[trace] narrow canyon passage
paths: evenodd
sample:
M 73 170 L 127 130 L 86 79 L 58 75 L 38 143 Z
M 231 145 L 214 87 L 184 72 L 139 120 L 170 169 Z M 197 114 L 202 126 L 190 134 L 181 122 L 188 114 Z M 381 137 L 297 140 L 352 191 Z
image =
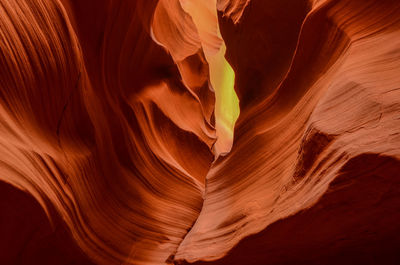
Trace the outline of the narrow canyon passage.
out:
M 185 264 L 396 264 L 400 262 L 399 199 L 400 117 L 400 2 L 392 0 L 97 0 L 0 0 L 0 235 L 0 264 L 122 264 L 126 265 Z

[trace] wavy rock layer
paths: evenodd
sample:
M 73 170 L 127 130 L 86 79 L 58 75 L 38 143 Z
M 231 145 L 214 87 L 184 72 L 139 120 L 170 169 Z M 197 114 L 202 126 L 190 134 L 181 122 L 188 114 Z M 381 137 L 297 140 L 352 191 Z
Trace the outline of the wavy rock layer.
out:
M 0 0 L 0 179 L 32 195 L 39 203 L 54 227 L 65 225 L 68 230 L 58 229 L 64 238 L 73 237 L 63 246 L 74 246 L 59 255 L 74 255 L 88 264 L 80 250 L 95 264 L 169 264 L 181 261 L 192 262 L 222 259 L 220 264 L 245 264 L 249 257 L 240 253 L 254 246 L 272 251 L 276 238 L 292 236 L 284 230 L 291 225 L 301 230 L 310 219 L 335 218 L 344 226 L 331 231 L 346 233 L 356 226 L 345 218 L 352 206 L 374 224 L 379 216 L 390 216 L 382 222 L 392 234 L 399 234 L 392 224 L 400 219 L 396 188 L 400 154 L 400 2 L 386 0 L 244 1 L 140 0 L 136 1 Z M 261 250 L 253 264 L 276 264 L 298 260 L 294 254 L 285 260 Z M 348 237 L 365 241 L 363 231 L 359 229 Z M 335 199 L 341 196 L 353 202 L 346 208 Z M 322 233 L 317 242 L 338 242 Z M 4 260 L 17 262 L 13 251 Z M 378 233 L 374 240 L 383 240 L 388 233 Z M 337 217 L 329 215 L 329 208 L 337 209 Z M 249 235 L 260 233 L 260 242 Z M 358 216 L 354 222 L 368 222 Z M 310 242 L 297 235 L 298 242 Z M 372 198 L 359 198 L 377 192 Z M 35 203 L 34 211 L 41 212 Z M 355 245 L 342 243 L 347 248 Z

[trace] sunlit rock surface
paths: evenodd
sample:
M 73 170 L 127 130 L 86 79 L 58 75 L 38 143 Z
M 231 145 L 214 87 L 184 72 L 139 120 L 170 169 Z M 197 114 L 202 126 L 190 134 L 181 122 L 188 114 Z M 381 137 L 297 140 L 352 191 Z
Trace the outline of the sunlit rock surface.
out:
M 236 264 L 400 264 L 400 37 L 400 2 L 385 0 L 143 0 L 132 1 L 111 0 L 0 0 L 0 236 L 0 264 Z

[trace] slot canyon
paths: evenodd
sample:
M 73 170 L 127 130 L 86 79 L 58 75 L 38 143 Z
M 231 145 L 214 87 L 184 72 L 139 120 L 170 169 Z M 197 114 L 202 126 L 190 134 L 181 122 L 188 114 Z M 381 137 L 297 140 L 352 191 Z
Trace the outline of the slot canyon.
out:
M 400 265 L 400 0 L 0 0 L 0 265 L 339 265 Z

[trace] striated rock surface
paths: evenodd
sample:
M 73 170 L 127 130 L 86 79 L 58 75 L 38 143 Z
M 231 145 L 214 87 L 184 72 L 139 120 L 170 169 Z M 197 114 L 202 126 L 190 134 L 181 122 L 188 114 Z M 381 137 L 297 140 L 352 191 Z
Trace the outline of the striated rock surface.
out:
M 387 0 L 143 0 L 132 1 L 111 0 L 0 0 L 0 179 L 1 207 L 0 222 L 0 260 L 8 264 L 360 264 L 399 264 L 400 217 L 399 164 L 400 152 L 400 2 Z

